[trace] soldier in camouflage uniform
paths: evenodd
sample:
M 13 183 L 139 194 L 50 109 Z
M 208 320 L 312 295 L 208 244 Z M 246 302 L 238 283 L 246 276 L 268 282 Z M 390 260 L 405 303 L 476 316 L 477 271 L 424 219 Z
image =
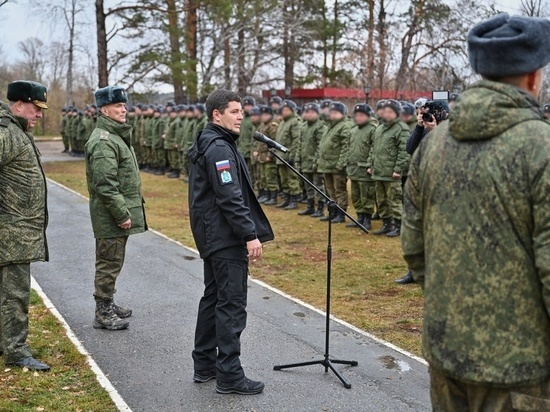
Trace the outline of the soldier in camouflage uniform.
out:
M 189 173 L 189 163 L 188 150 L 192 145 L 194 141 L 193 131 L 197 122 L 195 118 L 195 105 L 189 105 L 187 109 L 187 121 L 182 131 L 182 142 L 180 146 L 182 166 L 185 173 L 184 181 L 187 181 L 187 177 Z
M 170 114 L 171 120 L 165 137 L 164 145 L 167 155 L 168 162 L 171 172 L 168 176 L 168 178 L 173 178 L 178 179 L 180 176 L 180 157 L 178 151 L 178 146 L 176 140 L 177 132 L 181 124 L 181 117 L 179 117 L 179 112 L 184 112 L 180 106 L 177 106 Z
M 154 169 L 153 174 L 161 176 L 165 174 L 166 170 L 166 152 L 164 148 L 164 144 L 165 136 L 169 123 L 168 111 L 164 108 L 159 108 L 160 114 L 158 118 L 153 131 L 152 146 L 154 154 Z
M 260 164 L 258 160 L 258 157 L 255 151 L 255 147 L 257 142 L 252 138 L 252 134 L 256 132 L 261 123 L 261 112 L 259 106 L 254 106 L 250 112 L 250 117 L 253 127 L 251 137 L 251 175 L 253 184 L 253 188 L 258 190 L 258 200 L 262 199 L 264 204 L 266 197 L 266 193 L 264 188 L 260 179 Z
M 198 134 L 205 128 L 208 123 L 208 119 L 205 113 L 207 109 L 203 103 L 197 103 L 195 106 L 195 122 L 192 129 L 191 136 L 190 145 L 192 145 L 196 140 Z
M 288 153 L 282 153 L 281 157 L 293 165 L 295 161 L 299 159 L 301 142 L 301 122 L 296 114 L 297 104 L 290 100 L 284 100 L 282 104 L 281 111 L 282 121 L 279 125 L 276 137 L 276 141 L 289 149 Z M 281 161 L 277 159 L 278 172 L 283 192 L 283 201 L 275 207 L 287 210 L 292 210 L 298 208 L 297 204 L 300 198 L 301 190 L 298 177 L 285 165 Z
M 26 342 L 29 328 L 28 315 L 31 284 L 30 263 L 48 260 L 48 250 L 46 236 L 48 217 L 46 202 L 47 190 L 45 177 L 40 162 L 40 155 L 30 132 L 42 115 L 42 110 L 47 108 L 47 90 L 42 84 L 26 81 L 17 81 L 9 84 L 7 96 L 10 105 L 0 102 L 0 351 L 6 364 L 41 371 L 50 370 L 49 366 L 33 358 L 31 351 Z
M 281 110 L 281 106 L 283 102 L 282 98 L 278 96 L 272 96 L 269 101 L 269 104 L 273 112 L 274 119 L 279 125 L 282 121 L 282 118 L 280 114 Z
M 318 173 L 323 173 L 328 196 L 334 200 L 342 209 L 346 210 L 348 206 L 348 198 L 346 169 L 349 153 L 350 133 L 351 125 L 347 118 L 347 107 L 339 101 L 331 102 L 330 109 L 329 127 L 323 136 L 319 145 L 318 155 L 316 161 Z M 330 220 L 334 223 L 343 223 L 345 220 L 345 215 L 340 212 L 330 211 L 328 216 L 321 218 L 321 222 Z
M 153 169 L 152 162 L 152 142 L 151 142 L 155 120 L 154 117 L 154 110 L 155 110 L 153 105 L 149 105 L 145 111 L 144 115 L 142 144 L 143 162 L 145 166 L 143 171 L 147 173 L 152 173 Z
M 323 122 L 328 125 L 330 121 L 330 115 L 329 117 L 330 110 L 330 106 L 332 102 L 332 100 L 328 99 L 322 101 L 320 105 L 321 113 L 320 117 Z
M 402 121 L 408 125 L 411 134 L 415 128 L 417 124 L 416 109 L 414 105 L 406 101 L 401 101 L 402 111 L 400 116 Z
M 255 105 L 255 99 L 250 96 L 245 96 L 242 101 L 242 104 L 244 115 L 241 125 L 239 136 L 237 143 L 238 149 L 245 159 L 247 166 L 253 178 L 251 162 L 252 156 L 252 136 L 254 129 L 251 118 L 250 113 Z M 253 180 L 253 188 L 255 182 Z
M 72 107 L 70 111 L 67 126 L 67 130 L 69 137 L 71 149 L 71 155 L 74 156 L 78 155 L 79 151 L 78 143 L 77 138 L 78 116 L 78 108 Z
M 318 153 L 320 142 L 328 128 L 320 118 L 320 108 L 318 104 L 314 103 L 309 103 L 304 106 L 303 115 L 305 121 L 302 126 L 301 137 L 301 143 L 299 163 L 300 169 L 304 176 L 316 186 L 324 192 L 325 189 L 324 176 L 317 172 L 317 167 L 316 160 Z M 312 188 L 308 185 L 306 188 L 308 205 L 306 209 L 297 214 L 303 216 L 324 217 L 324 207 L 325 199 Z M 317 210 L 314 209 L 317 202 Z
M 123 267 L 128 236 L 147 230 L 139 169 L 131 143 L 131 127 L 126 122 L 126 107 L 127 99 L 125 91 L 120 87 L 107 86 L 95 92 L 97 104 L 100 110 L 97 126 L 86 145 L 86 168 L 87 182 L 90 199 L 90 212 L 96 245 L 95 301 L 96 305 L 94 328 L 102 328 L 110 330 L 119 330 L 127 328 L 130 323 L 125 319 L 132 315 L 132 310 L 117 306 L 113 299 L 117 279 Z
M 406 150 L 406 144 L 410 134 L 409 127 L 399 119 L 402 108 L 399 102 L 392 99 L 384 100 L 383 108 L 381 112 L 382 121 L 375 131 L 374 142 L 367 163 L 368 172 L 376 183 L 376 196 L 378 203 L 378 211 L 383 220 L 383 227 L 373 234 L 380 235 L 386 234 L 389 238 L 400 236 L 402 212 L 402 184 L 401 177 L 408 168 L 409 156 Z
M 260 178 L 261 184 L 267 194 L 262 203 L 269 206 L 273 206 L 277 204 L 277 198 L 279 189 L 278 180 L 278 175 L 277 166 L 274 158 L 268 149 L 266 143 L 256 142 L 255 150 L 257 154 L 258 161 L 260 165 Z M 275 140 L 279 124 L 274 120 L 273 109 L 269 106 L 260 106 L 261 118 L 261 123 L 257 131 L 274 140 Z
M 70 141 L 67 132 L 67 127 L 68 119 L 67 110 L 66 108 L 62 108 L 61 113 L 62 111 L 62 117 L 60 127 L 60 132 L 62 139 L 64 147 L 64 149 L 61 153 L 68 153 L 70 150 Z
M 550 125 L 546 122 L 537 100 L 542 88 L 543 69 L 550 61 L 550 20 L 500 14 L 475 26 L 467 35 L 471 67 L 485 79 L 468 87 L 455 106 L 448 121 L 441 124 L 424 139 L 414 154 L 405 191 L 405 212 L 402 242 L 405 259 L 424 292 L 423 353 L 430 366 L 431 394 L 434 411 L 550 411 Z
M 347 173 L 348 177 L 351 181 L 351 198 L 358 217 L 357 220 L 360 225 L 364 226 L 367 230 L 371 230 L 371 220 L 374 210 L 376 195 L 376 185 L 371 176 L 367 172 L 367 161 L 374 142 L 374 136 L 378 123 L 374 115 L 373 109 L 368 105 L 364 103 L 359 103 L 354 108 L 354 113 L 355 125 L 350 132 L 350 152 L 347 167 Z M 358 226 L 352 221 L 347 227 L 354 228 Z

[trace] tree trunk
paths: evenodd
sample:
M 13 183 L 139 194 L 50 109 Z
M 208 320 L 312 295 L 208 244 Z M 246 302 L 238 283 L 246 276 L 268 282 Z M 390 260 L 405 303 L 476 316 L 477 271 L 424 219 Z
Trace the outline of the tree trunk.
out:
M 247 81 L 245 61 L 245 34 L 244 25 L 246 24 L 244 20 L 245 11 L 244 8 L 243 0 L 239 0 L 237 3 L 237 8 L 236 12 L 238 28 L 237 31 L 237 54 L 238 58 L 236 63 L 237 67 L 237 92 L 242 96 L 246 95 L 247 89 Z
M 192 101 L 197 101 L 198 86 L 197 63 L 197 12 L 199 5 L 199 0 L 186 0 L 186 32 L 187 60 L 186 64 L 187 72 L 187 77 L 186 81 L 187 85 L 187 92 L 188 98 Z
M 379 59 L 378 70 L 378 87 L 381 93 L 384 89 L 387 52 L 386 47 L 386 13 L 385 9 L 384 0 L 380 0 L 380 9 L 378 14 L 377 31 L 377 38 L 379 46 L 378 61 Z
M 332 41 L 331 60 L 331 64 L 332 78 L 336 72 L 336 60 L 338 37 L 338 16 L 339 12 L 338 7 L 338 0 L 334 0 L 334 16 L 332 32 Z
M 98 49 L 98 84 L 99 88 L 108 86 L 108 66 L 107 45 L 106 22 L 105 24 L 106 16 L 104 9 L 104 0 L 96 0 L 95 4 L 96 12 L 97 45 Z
M 424 8 L 425 0 L 420 0 L 422 1 L 413 2 L 411 6 L 411 20 L 408 26 L 408 30 L 407 31 L 401 40 L 401 59 L 396 78 L 395 89 L 397 91 L 403 90 L 407 83 L 407 74 L 410 73 L 409 68 L 409 62 L 413 40 L 419 29 L 419 25 L 423 15 L 425 12 Z
M 74 105 L 73 92 L 73 74 L 74 52 L 75 25 L 76 5 L 76 0 L 72 0 L 71 4 L 69 29 L 69 37 L 68 60 L 67 72 L 66 87 L 66 105 Z M 65 13 L 67 12 L 65 9 Z
M 172 82 L 174 90 L 174 99 L 176 104 L 181 104 L 184 102 L 183 83 L 183 73 L 181 49 L 180 38 L 180 31 L 178 23 L 178 16 L 176 4 L 176 0 L 166 0 L 168 20 L 169 28 L 168 26 L 170 47 L 170 67 L 172 74 Z
M 226 25 L 224 29 L 224 38 L 223 42 L 224 58 L 224 86 L 227 90 L 231 88 L 231 49 L 229 31 L 228 25 Z
M 327 12 L 326 3 L 324 0 L 322 3 L 322 17 L 323 21 L 322 32 L 322 44 L 323 58 L 322 81 L 322 86 L 324 89 L 327 85 L 328 63 L 328 41 L 326 32 L 326 28 L 328 23 L 327 18 Z
M 369 10 L 368 13 L 368 29 L 367 52 L 367 59 L 366 82 L 372 87 L 374 79 L 375 65 L 375 58 L 374 41 L 375 37 L 374 32 L 375 32 L 374 27 L 375 3 L 375 0 L 367 0 Z

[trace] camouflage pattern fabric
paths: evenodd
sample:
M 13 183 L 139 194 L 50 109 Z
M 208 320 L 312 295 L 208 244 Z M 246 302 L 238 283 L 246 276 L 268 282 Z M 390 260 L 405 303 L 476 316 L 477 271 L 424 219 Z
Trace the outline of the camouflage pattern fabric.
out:
M 125 258 L 125 254 L 128 237 L 124 237 L 103 239 L 96 239 L 96 254 L 95 290 L 94 297 L 97 299 L 112 299 L 115 292 L 116 281 L 122 269 Z
M 325 188 L 324 175 L 317 173 L 310 173 L 304 172 L 303 175 L 318 188 L 325 194 Z M 320 194 L 309 185 L 306 184 L 306 191 L 308 200 L 322 201 L 324 202 L 325 200 Z
M 241 153 L 245 159 L 251 159 L 252 155 L 252 149 L 253 143 L 252 134 L 254 133 L 255 129 L 250 116 L 246 113 L 242 120 L 239 134 L 239 138 L 237 141 L 237 145 L 238 149 Z
M 345 174 L 349 153 L 350 134 L 351 124 L 344 117 L 344 119 L 330 123 L 328 129 L 320 141 L 318 154 L 315 161 L 318 173 L 333 174 Z
M 346 210 L 348 206 L 347 177 L 345 174 L 341 174 L 325 173 L 324 178 L 327 195 L 332 199 L 342 208 Z
M 276 191 L 279 189 L 278 176 L 278 169 L 272 154 L 268 151 L 268 147 L 265 143 L 257 142 L 255 144 L 255 149 L 258 153 L 258 161 L 260 164 L 260 175 L 261 187 L 270 191 Z M 259 132 L 275 140 L 278 127 L 278 123 L 274 121 L 260 124 L 258 128 Z
M 363 181 L 351 180 L 351 193 L 352 203 L 357 213 L 364 213 L 373 214 L 376 200 L 376 182 L 370 181 Z M 399 202 L 403 201 L 401 195 L 399 198 Z
M 402 175 L 408 168 L 410 157 L 406 150 L 406 143 L 410 135 L 408 127 L 402 120 L 397 119 L 393 121 L 380 123 L 376 129 L 373 139 L 374 142 L 366 164 L 367 168 L 372 168 L 372 180 L 393 181 L 392 175 L 394 172 Z
M 372 181 L 372 177 L 367 172 L 368 159 L 374 142 L 374 135 L 379 122 L 376 119 L 372 118 L 366 124 L 353 126 L 350 131 L 350 147 L 346 170 L 349 178 L 355 181 Z
M 398 220 L 402 220 L 403 206 L 403 197 L 402 184 L 401 180 L 387 181 L 375 181 L 375 190 L 378 207 L 377 211 L 381 218 L 392 218 Z
M 423 140 L 413 157 L 405 192 L 405 212 L 402 236 L 404 256 L 414 277 L 424 288 L 423 354 L 430 365 L 452 378 L 473 383 L 507 386 L 528 385 L 550 378 L 550 128 L 534 98 L 514 86 L 482 80 L 471 86 L 461 96 L 450 117 Z
M 302 173 L 315 173 L 317 170 L 316 159 L 318 152 L 321 139 L 328 129 L 322 120 L 318 119 L 310 122 L 303 122 L 301 134 L 302 135 L 299 162 Z

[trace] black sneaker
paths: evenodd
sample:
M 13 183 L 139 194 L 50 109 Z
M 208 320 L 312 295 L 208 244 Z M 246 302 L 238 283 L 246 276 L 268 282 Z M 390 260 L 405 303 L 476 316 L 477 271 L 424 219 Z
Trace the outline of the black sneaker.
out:
M 253 381 L 245 377 L 240 380 L 233 382 L 222 382 L 218 381 L 216 384 L 216 392 L 222 394 L 229 394 L 252 395 L 258 394 L 263 391 L 265 387 L 264 383 L 257 381 Z
M 209 371 L 211 372 L 205 371 L 195 371 L 194 374 L 193 378 L 193 382 L 198 383 L 205 383 L 210 381 L 216 379 L 216 372 L 214 371 Z

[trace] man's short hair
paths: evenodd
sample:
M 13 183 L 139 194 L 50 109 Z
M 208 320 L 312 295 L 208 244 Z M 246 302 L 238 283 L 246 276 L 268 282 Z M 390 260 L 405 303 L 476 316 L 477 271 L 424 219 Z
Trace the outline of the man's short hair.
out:
M 232 91 L 224 89 L 217 89 L 211 93 L 208 97 L 206 101 L 206 113 L 210 122 L 213 120 L 213 111 L 216 110 L 223 114 L 225 110 L 229 105 L 230 102 L 236 102 L 241 103 L 241 97 L 236 93 Z

